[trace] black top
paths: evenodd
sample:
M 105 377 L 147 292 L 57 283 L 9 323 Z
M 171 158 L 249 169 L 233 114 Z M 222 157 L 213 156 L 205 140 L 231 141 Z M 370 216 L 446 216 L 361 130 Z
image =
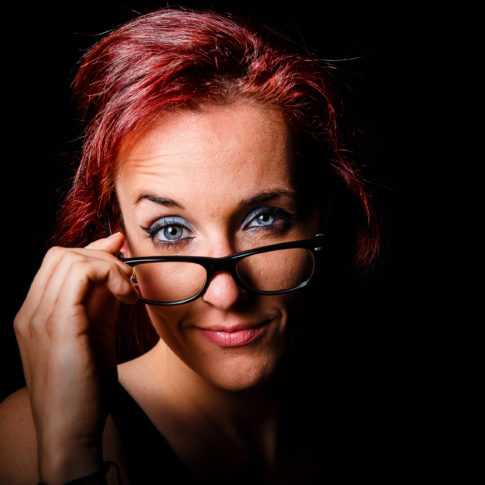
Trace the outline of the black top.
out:
M 128 474 L 133 485 L 147 485 L 165 483 L 172 483 L 168 480 L 176 480 L 176 484 L 187 484 L 192 483 L 189 473 L 166 439 L 156 428 L 142 409 L 121 385 L 118 385 L 116 396 L 112 403 L 111 414 L 118 430 L 125 455 Z M 161 477 L 167 478 L 166 482 Z
M 126 462 L 126 468 L 132 485 L 154 485 L 175 484 L 180 485 L 232 483 L 228 480 L 218 481 L 214 479 L 193 478 L 164 436 L 160 433 L 142 409 L 119 383 L 112 403 L 111 414 L 118 430 Z M 381 482 L 366 454 L 366 449 L 359 446 L 360 440 L 353 440 L 340 426 L 329 426 L 324 434 L 320 436 L 320 443 L 312 442 L 309 447 L 320 451 L 315 469 L 301 469 L 302 477 L 292 482 L 290 476 L 288 483 L 309 484 L 314 485 L 322 483 L 336 485 L 361 482 L 363 478 L 372 477 L 371 483 L 376 484 Z M 262 473 L 250 481 L 252 485 L 272 483 Z M 360 463 L 365 463 L 367 470 L 361 468 Z M 296 441 L 297 448 L 300 442 Z M 301 421 L 300 415 L 297 421 Z

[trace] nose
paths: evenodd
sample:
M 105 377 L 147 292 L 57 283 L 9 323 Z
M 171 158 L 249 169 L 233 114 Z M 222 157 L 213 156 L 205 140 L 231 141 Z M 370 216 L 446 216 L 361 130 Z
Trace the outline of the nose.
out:
M 205 303 L 223 310 L 228 310 L 238 301 L 241 296 L 242 289 L 238 286 L 236 282 L 230 274 L 226 272 L 220 272 L 215 274 L 202 298 Z
M 205 293 L 202 295 L 202 299 L 205 303 L 223 310 L 229 310 L 240 299 L 244 290 L 238 286 L 232 275 L 226 271 L 219 271 L 214 274 Z M 210 249 L 207 254 L 212 257 L 223 257 L 234 253 L 235 249 L 229 237 L 214 230 L 214 237 L 210 243 Z

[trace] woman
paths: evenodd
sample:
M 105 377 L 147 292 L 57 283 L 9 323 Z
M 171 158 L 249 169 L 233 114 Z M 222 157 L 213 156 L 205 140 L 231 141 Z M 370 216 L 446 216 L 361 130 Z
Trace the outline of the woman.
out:
M 322 315 L 320 288 L 315 283 L 322 258 L 342 256 L 339 236 L 348 230 L 343 212 L 330 237 L 322 235 L 331 200 L 348 192 L 365 223 L 356 240 L 354 265 L 364 267 L 376 255 L 377 239 L 369 198 L 356 170 L 341 156 L 327 69 L 260 27 L 215 13 L 164 9 L 135 19 L 106 36 L 83 58 L 74 85 L 86 124 L 83 157 L 73 185 L 60 214 L 55 246 L 48 253 L 14 322 L 28 387 L 2 402 L 1 483 L 115 483 L 167 483 L 206 479 L 214 483 L 314 483 L 325 476 L 316 411 L 300 392 L 316 386 L 314 367 L 301 370 L 311 362 L 313 338 L 319 331 L 311 323 Z M 311 422 L 318 434 L 304 427 Z M 309 416 L 294 415 L 303 408 Z

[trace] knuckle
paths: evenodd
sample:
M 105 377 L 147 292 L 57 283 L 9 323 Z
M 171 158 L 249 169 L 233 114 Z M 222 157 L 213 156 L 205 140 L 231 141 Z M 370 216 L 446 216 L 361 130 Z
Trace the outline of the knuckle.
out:
M 38 330 L 45 326 L 45 318 L 40 315 L 36 314 L 30 319 L 28 326 L 30 331 L 33 331 Z
M 92 260 L 80 258 L 75 258 L 70 262 L 69 271 L 69 275 L 74 276 L 80 281 L 84 281 L 88 280 L 93 282 L 98 281 L 103 278 L 98 275 L 102 274 L 103 269 L 102 262 L 96 262 L 96 265 Z
M 67 264 L 84 259 L 83 255 L 79 253 L 79 251 L 72 248 L 68 248 L 56 246 L 49 248 L 44 258 L 45 262 L 56 262 L 59 264 Z
M 67 264 L 75 258 L 76 254 L 71 248 L 67 248 L 55 246 L 48 250 L 44 258 L 43 265 L 53 268 L 62 266 Z
M 14 327 L 14 331 L 17 336 L 21 336 L 23 335 L 28 324 L 28 320 L 25 317 L 25 316 L 21 309 L 14 318 L 13 327 Z
M 70 249 L 64 249 L 64 247 L 61 256 L 61 260 L 64 264 L 66 262 L 68 263 L 80 260 L 80 255 L 76 252 Z
M 13 326 L 15 335 L 18 341 L 22 341 L 26 340 L 30 337 L 36 333 L 36 331 L 41 324 L 40 319 L 37 315 L 29 316 L 20 310 L 19 312 L 15 317 Z
M 88 266 L 87 262 L 78 258 L 70 258 L 69 261 L 70 269 L 74 272 L 81 272 L 85 271 L 86 267 Z
M 127 296 L 130 292 L 132 287 L 129 278 L 117 264 L 113 263 L 109 268 L 109 283 L 110 291 L 116 296 Z
M 49 262 L 58 258 L 65 250 L 64 248 L 57 246 L 52 246 L 46 253 L 44 258 L 44 262 Z
M 118 270 L 118 275 L 120 275 L 116 278 L 115 287 L 116 289 L 118 294 L 124 294 L 129 292 L 131 286 L 127 277 Z
M 89 265 L 86 263 L 89 263 L 89 259 L 75 251 L 67 250 L 62 255 L 59 264 L 59 268 L 66 270 L 71 274 L 72 273 L 84 272 Z
M 60 327 L 62 327 L 61 322 L 65 319 L 66 315 L 58 307 L 54 307 L 50 313 L 47 319 L 43 322 L 44 326 L 44 330 L 48 336 L 52 336 L 56 331 Z

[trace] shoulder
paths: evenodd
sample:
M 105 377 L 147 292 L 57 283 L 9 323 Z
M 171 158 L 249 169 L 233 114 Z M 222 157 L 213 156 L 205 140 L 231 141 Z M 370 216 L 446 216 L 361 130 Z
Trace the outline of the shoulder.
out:
M 23 388 L 15 392 L 0 403 L 0 483 L 7 485 L 14 485 L 18 483 L 34 483 L 38 482 L 36 436 L 28 392 Z

